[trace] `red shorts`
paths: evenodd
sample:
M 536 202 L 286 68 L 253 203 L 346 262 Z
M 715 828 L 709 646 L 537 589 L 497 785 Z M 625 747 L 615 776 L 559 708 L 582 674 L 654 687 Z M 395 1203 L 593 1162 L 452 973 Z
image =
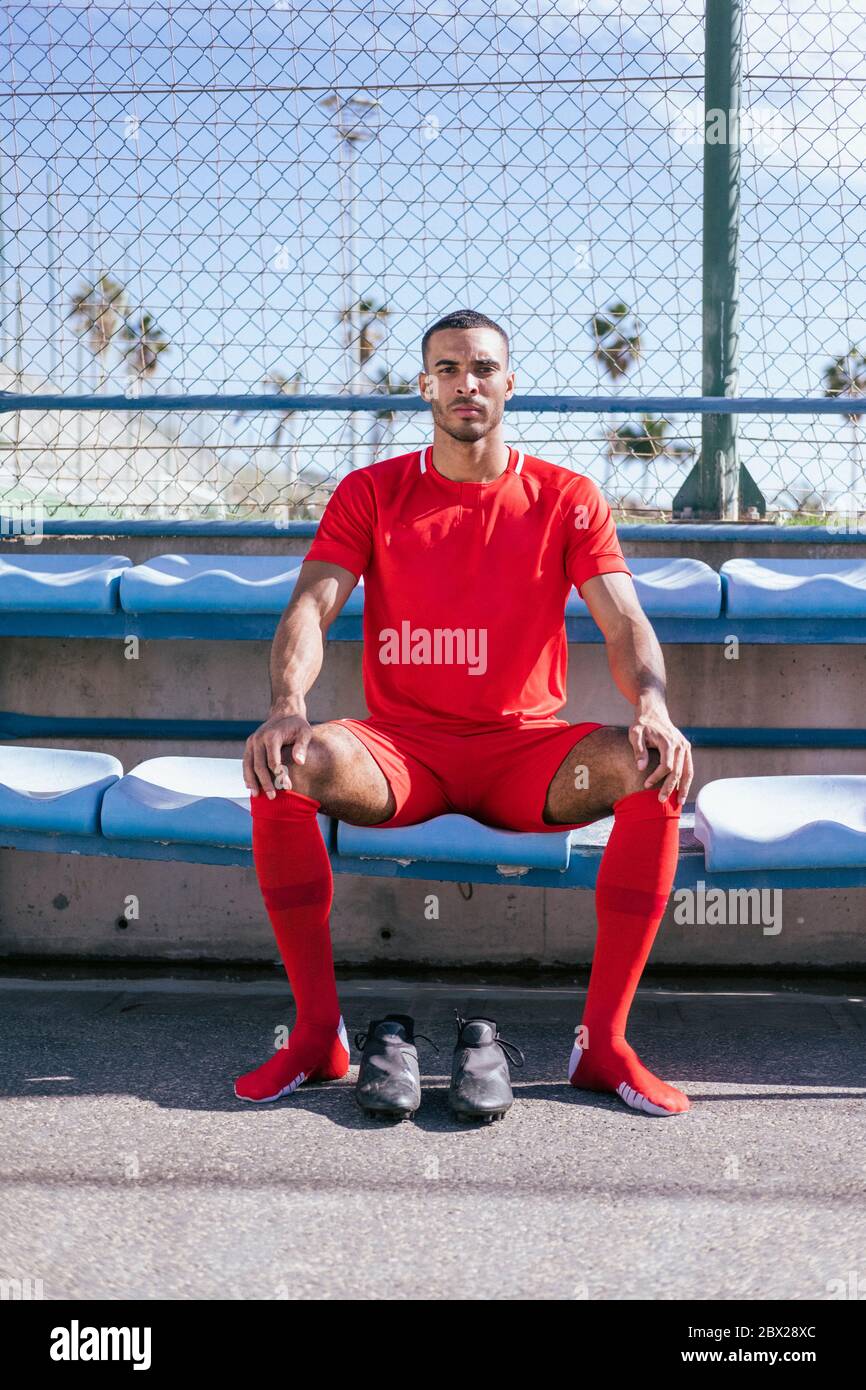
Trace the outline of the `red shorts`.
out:
M 446 813 L 461 813 L 492 827 L 518 831 L 553 832 L 577 827 L 591 822 L 547 824 L 542 818 L 550 782 L 571 748 L 589 733 L 604 726 L 598 723 L 570 724 L 562 720 L 508 727 L 480 733 L 458 734 L 424 726 L 397 726 L 371 718 L 360 720 L 349 718 L 330 721 L 345 726 L 365 745 L 381 769 L 396 798 L 395 814 L 376 828 L 412 825 Z

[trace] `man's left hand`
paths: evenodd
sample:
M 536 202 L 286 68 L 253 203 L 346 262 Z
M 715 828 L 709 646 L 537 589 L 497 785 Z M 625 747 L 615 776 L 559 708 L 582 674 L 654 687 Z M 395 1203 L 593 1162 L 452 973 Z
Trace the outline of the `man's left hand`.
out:
M 664 778 L 659 794 L 659 801 L 666 801 L 675 788 L 679 788 L 678 794 L 680 806 L 684 806 L 693 777 L 693 767 L 690 743 L 674 725 L 664 709 L 645 711 L 637 710 L 635 721 L 629 730 L 629 739 L 636 755 L 637 767 L 642 770 L 649 763 L 648 748 L 653 746 L 659 750 L 660 758 L 659 766 L 646 779 L 644 786 L 647 790 Z

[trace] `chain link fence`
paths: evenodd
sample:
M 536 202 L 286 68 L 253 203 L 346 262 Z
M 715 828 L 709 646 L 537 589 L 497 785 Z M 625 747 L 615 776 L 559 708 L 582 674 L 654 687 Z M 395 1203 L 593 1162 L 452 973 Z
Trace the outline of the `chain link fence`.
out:
M 416 394 L 423 330 L 455 307 L 481 309 L 508 331 L 521 396 L 696 396 L 701 385 L 704 8 L 697 0 L 380 0 L 366 8 L 344 3 L 3 3 L 6 54 L 0 86 L 0 392 L 106 397 L 105 409 L 5 410 L 0 416 L 0 502 L 35 498 L 51 515 L 268 517 L 276 505 L 313 520 L 345 470 L 418 446 L 431 433 L 428 411 L 350 411 L 350 396 Z M 753 398 L 859 396 L 866 390 L 864 0 L 743 0 L 739 375 L 734 393 Z M 677 414 L 509 413 L 505 431 L 527 451 L 593 476 L 623 516 L 665 517 L 701 446 L 700 420 L 685 401 Z M 865 488 L 859 414 L 739 417 L 739 455 L 764 495 L 769 515 L 820 516 Z M 273 396 L 272 410 L 183 409 L 190 393 Z M 293 410 L 293 396 L 345 396 L 347 409 Z M 173 408 L 135 408 L 140 395 L 170 399 Z

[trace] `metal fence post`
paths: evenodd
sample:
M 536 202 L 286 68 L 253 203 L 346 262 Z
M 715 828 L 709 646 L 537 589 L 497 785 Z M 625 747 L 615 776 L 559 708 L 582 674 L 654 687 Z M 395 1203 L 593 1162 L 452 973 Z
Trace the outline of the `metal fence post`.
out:
M 707 0 L 705 18 L 705 77 L 703 155 L 702 395 L 733 397 L 737 390 L 739 319 L 740 133 L 742 42 L 742 0 Z M 741 507 L 756 506 L 760 514 L 765 513 L 765 502 L 749 473 L 738 464 L 736 415 L 732 414 L 705 414 L 702 418 L 702 440 L 700 457 L 673 502 L 674 513 L 682 515 L 684 507 L 691 507 L 693 515 L 739 521 Z

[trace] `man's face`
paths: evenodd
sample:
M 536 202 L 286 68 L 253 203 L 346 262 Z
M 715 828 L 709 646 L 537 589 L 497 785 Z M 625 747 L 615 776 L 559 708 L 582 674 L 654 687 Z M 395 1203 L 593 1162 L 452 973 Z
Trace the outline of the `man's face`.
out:
M 435 424 L 456 439 L 470 441 L 482 438 L 498 426 L 503 418 L 505 402 L 514 392 L 514 373 L 506 367 L 504 342 L 495 330 L 487 328 L 439 330 L 430 337 L 427 347 L 428 371 L 419 373 L 419 393 L 430 402 Z

